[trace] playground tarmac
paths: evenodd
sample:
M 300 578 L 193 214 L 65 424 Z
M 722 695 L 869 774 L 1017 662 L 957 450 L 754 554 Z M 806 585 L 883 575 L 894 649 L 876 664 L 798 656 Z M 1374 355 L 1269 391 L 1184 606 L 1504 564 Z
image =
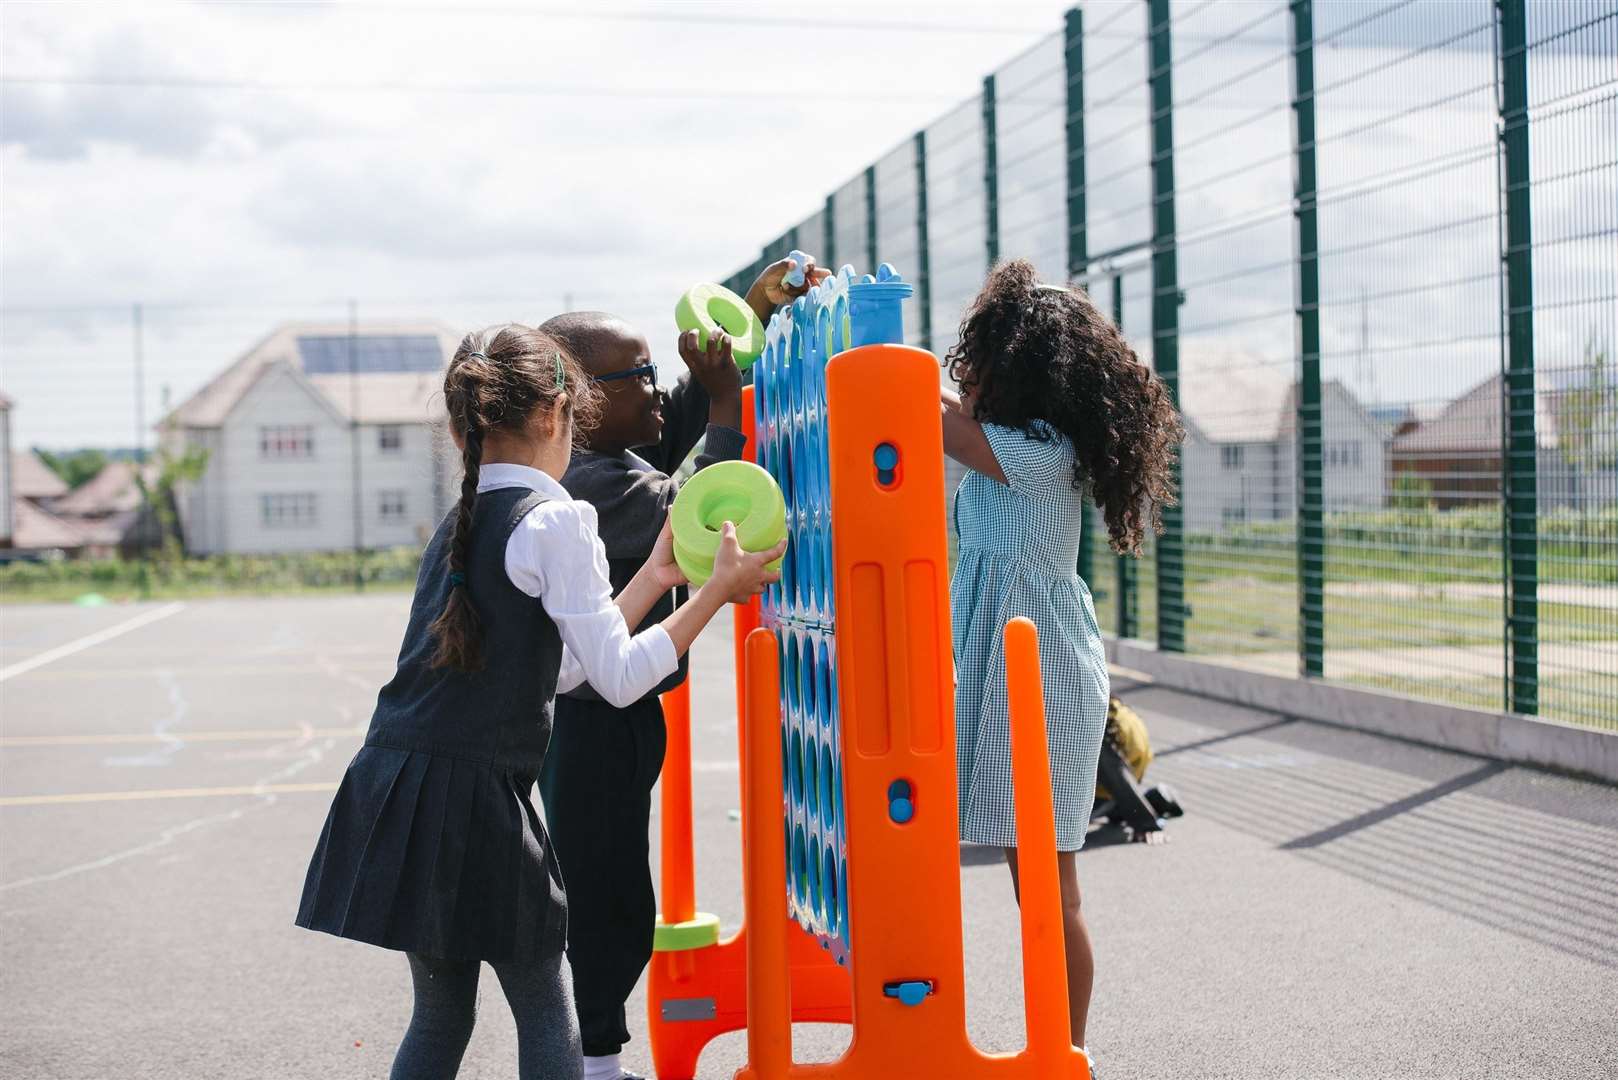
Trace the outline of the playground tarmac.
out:
M 405 961 L 390 952 L 297 930 L 291 923 L 304 871 L 330 796 L 391 665 L 409 597 L 392 594 L 120 606 L 0 607 L 0 1077 L 104 1079 L 383 1077 L 410 1010 Z M 1158 757 L 1149 778 L 1174 784 L 1188 812 L 1162 845 L 1127 845 L 1098 834 L 1080 860 L 1098 967 L 1090 1036 L 1105 1078 L 1618 1077 L 1618 790 L 1230 706 L 1119 679 L 1116 689 L 1148 719 Z M 733 925 L 740 915 L 735 745 L 728 625 L 719 624 L 699 643 L 695 667 L 695 813 L 699 905 Z M 1015 911 L 997 852 L 962 850 L 970 1034 L 986 1050 L 1014 1050 L 1023 1038 Z M 478 1025 L 461 1076 L 514 1077 L 516 1037 L 495 980 L 486 972 Z M 848 1036 L 841 1028 L 801 1027 L 796 1034 L 800 1061 L 833 1058 Z M 728 1079 L 744 1054 L 736 1034 L 709 1047 L 700 1075 Z M 640 999 L 634 1001 L 627 1064 L 647 1066 Z

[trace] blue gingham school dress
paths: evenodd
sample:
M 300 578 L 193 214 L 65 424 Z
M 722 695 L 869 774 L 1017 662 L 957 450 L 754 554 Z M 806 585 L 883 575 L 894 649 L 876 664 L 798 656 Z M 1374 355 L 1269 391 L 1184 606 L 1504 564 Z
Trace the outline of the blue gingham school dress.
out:
M 1090 592 L 1076 572 L 1083 502 L 1072 483 L 1074 450 L 1070 441 L 1040 420 L 1030 426 L 1046 434 L 1050 441 L 1033 440 L 1020 429 L 984 424 L 983 429 L 1009 484 L 969 469 L 956 492 L 953 517 L 960 548 L 951 586 L 953 643 L 957 672 L 956 705 L 960 837 L 967 842 L 1005 847 L 1016 846 L 1003 639 L 1005 623 L 1017 616 L 1029 617 L 1038 628 L 1058 849 L 1069 852 L 1083 847 L 1093 801 L 1098 757 L 1106 720 L 1109 691 L 1107 664 Z

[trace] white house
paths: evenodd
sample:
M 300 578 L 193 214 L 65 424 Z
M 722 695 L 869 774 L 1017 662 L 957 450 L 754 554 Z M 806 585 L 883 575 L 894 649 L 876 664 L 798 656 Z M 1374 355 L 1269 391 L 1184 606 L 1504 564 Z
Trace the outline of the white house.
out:
M 1292 520 L 1297 508 L 1296 384 L 1291 361 L 1272 366 L 1250 357 L 1190 358 L 1182 366 L 1179 378 L 1180 401 L 1188 438 L 1182 448 L 1182 497 L 1186 532 L 1208 532 L 1243 522 Z M 1324 509 L 1327 513 L 1382 506 L 1386 492 L 1390 427 L 1370 414 L 1347 387 L 1335 379 L 1322 382 L 1322 465 Z
M 179 406 L 162 422 L 163 444 L 171 453 L 198 446 L 209 453 L 203 478 L 180 491 L 177 508 L 188 551 L 199 554 L 311 551 L 417 545 L 428 537 L 452 503 L 459 469 L 439 424 L 443 371 L 458 342 L 448 330 L 433 323 L 363 324 L 352 339 L 345 324 L 287 324 L 278 328 Z

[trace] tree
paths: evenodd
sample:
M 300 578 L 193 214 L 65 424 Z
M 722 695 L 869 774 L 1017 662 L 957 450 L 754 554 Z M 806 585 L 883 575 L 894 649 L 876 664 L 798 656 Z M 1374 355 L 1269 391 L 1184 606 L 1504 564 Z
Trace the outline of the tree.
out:
M 96 476 L 107 463 L 108 457 L 104 451 L 97 449 L 84 449 L 57 453 L 35 448 L 36 455 L 71 489 L 75 489 Z
M 145 470 L 137 469 L 136 478 L 143 500 L 154 515 L 158 524 L 160 553 L 167 560 L 177 560 L 184 554 L 175 504 L 175 489 L 180 483 L 198 481 L 205 471 L 210 453 L 204 448 L 188 446 L 178 456 L 163 448 L 157 452 L 155 473 L 149 482 Z
M 1410 510 L 1432 510 L 1435 505 L 1432 495 L 1432 484 L 1412 474 L 1402 472 L 1395 475 L 1389 504 L 1393 509 Z
M 1568 461 L 1587 472 L 1610 468 L 1618 463 L 1618 382 L 1610 369 L 1608 348 L 1598 344 L 1596 334 L 1592 332 L 1585 345 L 1581 365 L 1581 376 L 1577 384 L 1559 394 L 1556 411 L 1558 432 L 1563 452 Z

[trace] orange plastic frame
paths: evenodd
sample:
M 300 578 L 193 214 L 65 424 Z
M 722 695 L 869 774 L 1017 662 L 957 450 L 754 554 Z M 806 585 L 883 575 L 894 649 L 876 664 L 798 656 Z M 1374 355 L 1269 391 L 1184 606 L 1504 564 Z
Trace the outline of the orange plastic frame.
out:
M 941 1078 L 957 1080 L 1089 1080 L 1086 1058 L 1071 1044 L 1050 778 L 1035 627 L 1021 618 L 1007 625 L 1005 641 L 1018 847 L 1022 851 L 1021 916 L 1027 1043 L 1017 1054 L 984 1054 L 966 1034 L 943 458 L 937 401 L 938 365 L 931 353 L 898 345 L 871 345 L 834 356 L 826 372 L 842 726 L 851 950 L 847 976 L 787 917 L 778 660 L 774 636 L 759 627 L 757 607 L 737 610 L 738 705 L 741 710 L 745 930 L 717 947 L 654 956 L 650 1005 L 654 1061 L 660 1080 L 691 1080 L 702 1045 L 719 1032 L 747 1027 L 748 1062 L 737 1080 Z M 670 700 L 670 749 L 664 787 L 664 905 L 669 921 L 691 917 L 689 707 Z M 839 1060 L 817 1064 L 793 1063 L 791 1023 L 806 1020 L 851 1021 L 853 1041 Z M 665 1006 L 701 994 L 713 997 L 713 1015 L 707 1020 L 668 1021 Z M 910 784 L 914 814 L 901 824 L 890 817 L 888 789 L 896 779 Z M 878 484 L 873 453 L 884 443 L 900 452 L 896 483 Z M 889 992 L 900 983 L 928 987 L 918 1003 L 908 1004 Z
M 654 1070 L 659 1080 L 693 1080 L 700 1052 L 715 1036 L 747 1027 L 747 984 L 748 928 L 755 915 L 750 905 L 745 923 L 734 935 L 711 946 L 691 950 L 655 953 L 650 964 L 648 987 L 648 1027 Z M 661 783 L 661 921 L 674 924 L 691 920 L 696 915 L 691 798 L 690 679 L 662 698 L 668 737 Z M 759 916 L 779 924 L 785 934 L 788 976 L 793 992 L 792 1019 L 804 1022 L 850 1023 L 851 1014 L 849 973 L 793 922 L 785 909 L 783 884 L 773 909 Z M 746 761 L 746 685 L 745 644 L 750 632 L 760 625 L 760 605 L 756 597 L 750 604 L 733 606 L 739 761 Z M 745 459 L 756 461 L 752 387 L 743 390 L 743 431 L 747 436 Z M 773 821 L 779 832 L 779 809 L 758 815 Z M 742 818 L 748 821 L 746 786 L 742 792 Z

